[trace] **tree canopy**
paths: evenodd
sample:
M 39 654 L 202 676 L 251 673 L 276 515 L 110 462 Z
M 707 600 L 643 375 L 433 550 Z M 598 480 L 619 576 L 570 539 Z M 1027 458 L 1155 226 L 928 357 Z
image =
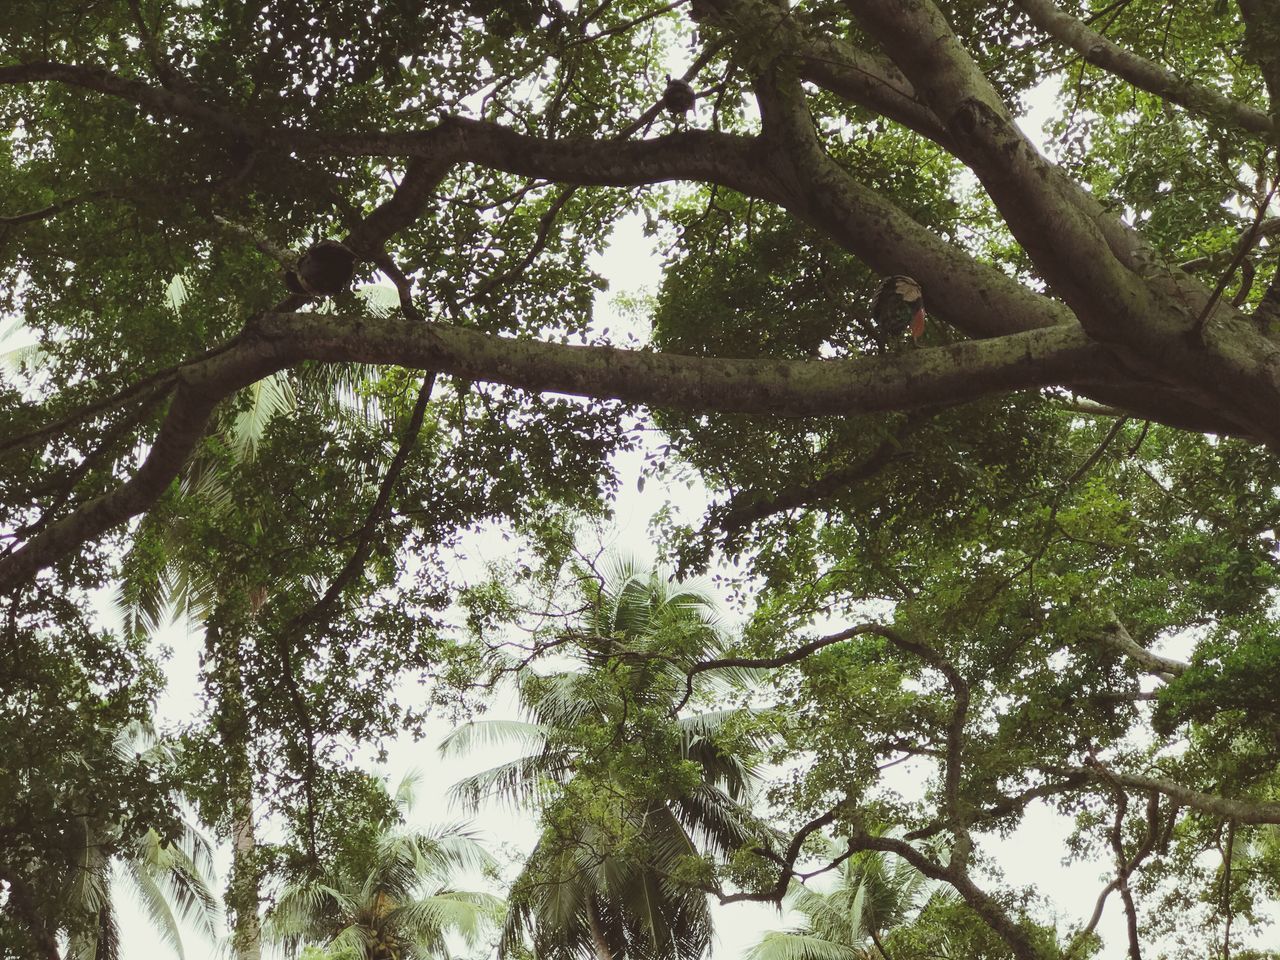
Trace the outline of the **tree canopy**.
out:
M 1280 0 L 675 0 L 440 0 L 260 0 L 10 0 L 0 24 L 0 277 L 7 341 L 0 401 L 0 730 L 10 749 L 0 767 L 0 944 L 47 957 L 86 923 L 59 890 L 77 817 L 106 825 L 101 857 L 123 857 L 146 831 L 176 840 L 175 787 L 244 854 L 235 916 L 257 918 L 260 885 L 274 874 L 324 875 L 373 801 L 348 752 L 420 726 L 431 710 L 479 710 L 505 676 L 546 676 L 569 648 L 591 651 L 586 674 L 613 681 L 607 725 L 594 713 L 566 734 L 580 763 L 625 779 L 627 758 L 667 792 L 645 798 L 664 811 L 697 782 L 680 750 L 626 750 L 721 707 L 754 707 L 742 743 L 766 743 L 771 772 L 741 812 L 769 823 L 735 845 L 705 844 L 663 880 L 688 895 L 773 901 L 831 859 L 880 852 L 951 891 L 925 940 L 996 944 L 1018 959 L 1085 956 L 1103 903 L 1113 894 L 1127 917 L 1129 957 L 1170 944 L 1228 955 L 1280 896 L 1280 459 L 1280 215 Z M 641 449 L 656 483 L 697 482 L 712 500 L 703 517 L 660 512 L 654 535 L 682 574 L 715 568 L 746 625 L 713 649 L 696 636 L 640 648 L 566 608 L 576 517 L 607 514 L 621 483 L 617 455 Z M 1044 803 L 1076 819 L 1069 851 L 1108 863 L 1094 917 L 1062 918 L 1001 879 L 982 847 Z M 204 702 L 163 767 L 118 754 L 116 735 L 148 714 L 164 675 L 150 632 L 174 610 L 203 624 Z M 639 221 L 663 263 L 661 286 L 629 305 L 645 329 L 641 343 L 596 321 L 604 280 L 592 266 L 617 225 Z M 921 341 L 887 341 L 871 316 L 876 289 L 895 276 L 922 288 L 927 322 Z M 449 558 L 482 526 L 522 538 L 526 558 L 486 582 L 462 582 Z M 253 839 L 255 796 L 291 828 L 286 850 Z M 353 287 L 310 272 L 343 247 L 354 261 Z M 113 589 L 129 615 L 106 629 L 98 608 Z M 692 110 L 664 95 L 672 77 L 693 88 Z M 920 789 L 904 795 L 889 770 L 914 769 Z

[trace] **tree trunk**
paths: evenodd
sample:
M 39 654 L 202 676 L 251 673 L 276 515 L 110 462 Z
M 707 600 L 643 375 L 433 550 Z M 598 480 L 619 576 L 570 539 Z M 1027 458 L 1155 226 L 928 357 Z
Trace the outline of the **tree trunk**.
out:
M 218 712 L 214 719 L 227 758 L 229 799 L 232 826 L 233 862 L 225 901 L 233 914 L 232 953 L 235 960 L 261 960 L 260 886 L 261 872 L 256 856 L 256 836 L 253 812 L 253 775 L 249 754 L 249 723 L 243 700 L 239 661 L 233 644 L 224 644 L 220 611 L 215 608 L 206 624 L 206 649 L 216 664 L 219 683 Z
M 612 950 L 605 938 L 596 910 L 594 897 L 588 903 L 588 914 L 590 925 L 591 937 L 597 960 L 614 960 Z
M 260 898 L 258 866 L 256 862 L 256 839 L 252 808 L 252 790 L 247 780 L 244 785 L 246 789 L 234 799 L 235 810 L 232 830 L 233 848 L 233 862 L 231 879 L 228 892 L 228 900 L 234 911 L 233 949 L 235 960 L 261 960 L 261 926 L 258 913 Z

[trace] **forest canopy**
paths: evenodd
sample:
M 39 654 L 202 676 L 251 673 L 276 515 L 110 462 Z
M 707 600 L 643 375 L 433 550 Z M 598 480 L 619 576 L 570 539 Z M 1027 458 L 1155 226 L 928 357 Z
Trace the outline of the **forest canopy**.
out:
M 150 864 L 186 913 L 209 917 L 197 821 L 235 851 L 226 903 L 240 960 L 272 941 L 331 957 L 436 956 L 452 936 L 479 943 L 491 924 L 501 956 L 691 959 L 706 952 L 716 903 L 791 900 L 808 924 L 762 940 L 754 960 L 1091 956 L 1103 905 L 1124 912 L 1127 955 L 1238 956 L 1274 938 L 1280 869 L 1280 0 L 674 0 L 378 0 L 8 0 L 0 20 L 0 279 L 4 333 L 0 415 L 0 952 L 16 956 L 108 956 L 111 863 Z M 469 718 L 449 744 L 506 743 L 507 763 L 458 787 L 466 803 L 504 797 L 533 811 L 543 832 L 500 907 L 489 892 L 455 890 L 452 871 L 486 862 L 469 833 L 405 833 L 395 795 L 350 759 L 439 717 Z M 1045 806 L 1075 821 L 1064 854 L 1103 863 L 1094 916 L 1070 917 L 1005 880 L 982 846 Z M 596 557 L 582 542 L 583 519 L 608 522 L 620 488 L 642 482 L 705 489 L 703 516 L 661 510 L 651 529 L 672 575 Z M 619 226 L 639 222 L 663 266 L 660 286 L 629 304 L 643 335 L 604 327 L 598 256 Z M 166 667 L 156 633 L 175 616 L 196 626 L 203 698 L 181 730 L 150 730 Z M 520 544 L 512 565 L 465 579 L 452 559 L 481 528 Z M 527 720 L 486 727 L 483 711 L 502 690 L 517 695 Z M 695 577 L 709 572 L 735 610 L 725 619 Z M 895 790 L 898 765 L 916 770 L 916 791 Z M 621 454 L 644 455 L 642 476 L 620 472 Z

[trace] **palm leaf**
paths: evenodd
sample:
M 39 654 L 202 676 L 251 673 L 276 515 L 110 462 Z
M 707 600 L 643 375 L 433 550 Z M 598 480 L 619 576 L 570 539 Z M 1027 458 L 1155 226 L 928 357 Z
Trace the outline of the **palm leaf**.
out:
M 847 945 L 804 933 L 776 931 L 769 931 L 764 934 L 761 940 L 745 955 L 744 960 L 868 960 L 873 955 L 864 948 Z
M 437 939 L 442 933 L 456 933 L 469 945 L 476 945 L 484 929 L 503 915 L 503 903 L 501 899 L 485 893 L 441 892 L 436 894 L 415 899 L 397 908 L 387 916 L 387 924 L 407 938 L 416 941 Z
M 441 756 L 456 756 L 478 748 L 515 745 L 526 751 L 543 748 L 547 741 L 549 731 L 547 725 L 515 720 L 482 720 L 465 723 L 457 727 L 442 740 L 438 748 Z
M 241 393 L 248 398 L 248 405 L 237 413 L 227 432 L 228 443 L 238 459 L 245 462 L 252 460 L 270 422 L 277 415 L 291 411 L 296 408 L 297 402 L 287 375 L 283 373 L 275 373 L 256 381 Z

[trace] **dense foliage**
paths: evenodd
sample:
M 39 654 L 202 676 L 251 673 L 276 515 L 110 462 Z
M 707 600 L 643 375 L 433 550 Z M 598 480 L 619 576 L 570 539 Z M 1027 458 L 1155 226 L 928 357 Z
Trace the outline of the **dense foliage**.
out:
M 261 0 L 9 0 L 0 29 L 0 280 L 6 335 L 0 406 L 0 951 L 48 958 L 99 935 L 103 903 L 74 893 L 144 842 L 177 851 L 189 808 L 234 848 L 227 902 L 240 958 L 258 957 L 269 899 L 284 890 L 347 889 L 339 910 L 297 909 L 284 940 L 337 955 L 439 948 L 449 921 L 409 907 L 423 873 L 384 844 L 388 805 L 350 758 L 439 716 L 479 710 L 512 678 L 538 731 L 487 788 L 519 794 L 541 817 L 542 841 L 517 881 L 501 949 L 509 955 L 698 956 L 710 939 L 710 901 L 781 900 L 800 878 L 877 869 L 933 891 L 885 924 L 825 930 L 826 955 L 852 956 L 874 932 L 895 959 L 941 951 L 1046 960 L 1094 951 L 1096 917 L 1069 917 L 1003 880 L 985 845 L 1046 804 L 1075 820 L 1067 851 L 1102 865 L 1099 898 L 1125 913 L 1127 951 L 1236 955 L 1266 940 L 1280 893 L 1280 281 L 1276 253 L 1280 131 L 1280 0 L 793 0 L 514 0 Z M 603 515 L 635 481 L 696 484 L 712 501 L 704 516 L 658 513 L 659 548 L 682 575 L 716 569 L 742 628 L 707 625 L 702 594 L 633 572 L 637 599 L 577 553 L 579 518 Z M 165 678 L 155 631 L 175 614 L 198 626 L 204 699 L 158 755 L 120 749 L 121 735 L 148 719 Z M 597 255 L 622 223 L 643 222 L 664 270 L 660 288 L 630 303 L 644 342 L 599 323 Z M 921 342 L 887 342 L 870 309 L 881 280 L 906 274 L 923 287 L 928 319 Z M 319 239 L 340 240 L 357 260 L 354 290 L 313 297 L 295 279 Z M 516 538 L 521 559 L 477 580 L 453 560 L 480 528 Z M 691 112 L 663 107 L 669 74 L 696 91 Z M 619 455 L 644 449 L 645 477 L 618 475 Z

